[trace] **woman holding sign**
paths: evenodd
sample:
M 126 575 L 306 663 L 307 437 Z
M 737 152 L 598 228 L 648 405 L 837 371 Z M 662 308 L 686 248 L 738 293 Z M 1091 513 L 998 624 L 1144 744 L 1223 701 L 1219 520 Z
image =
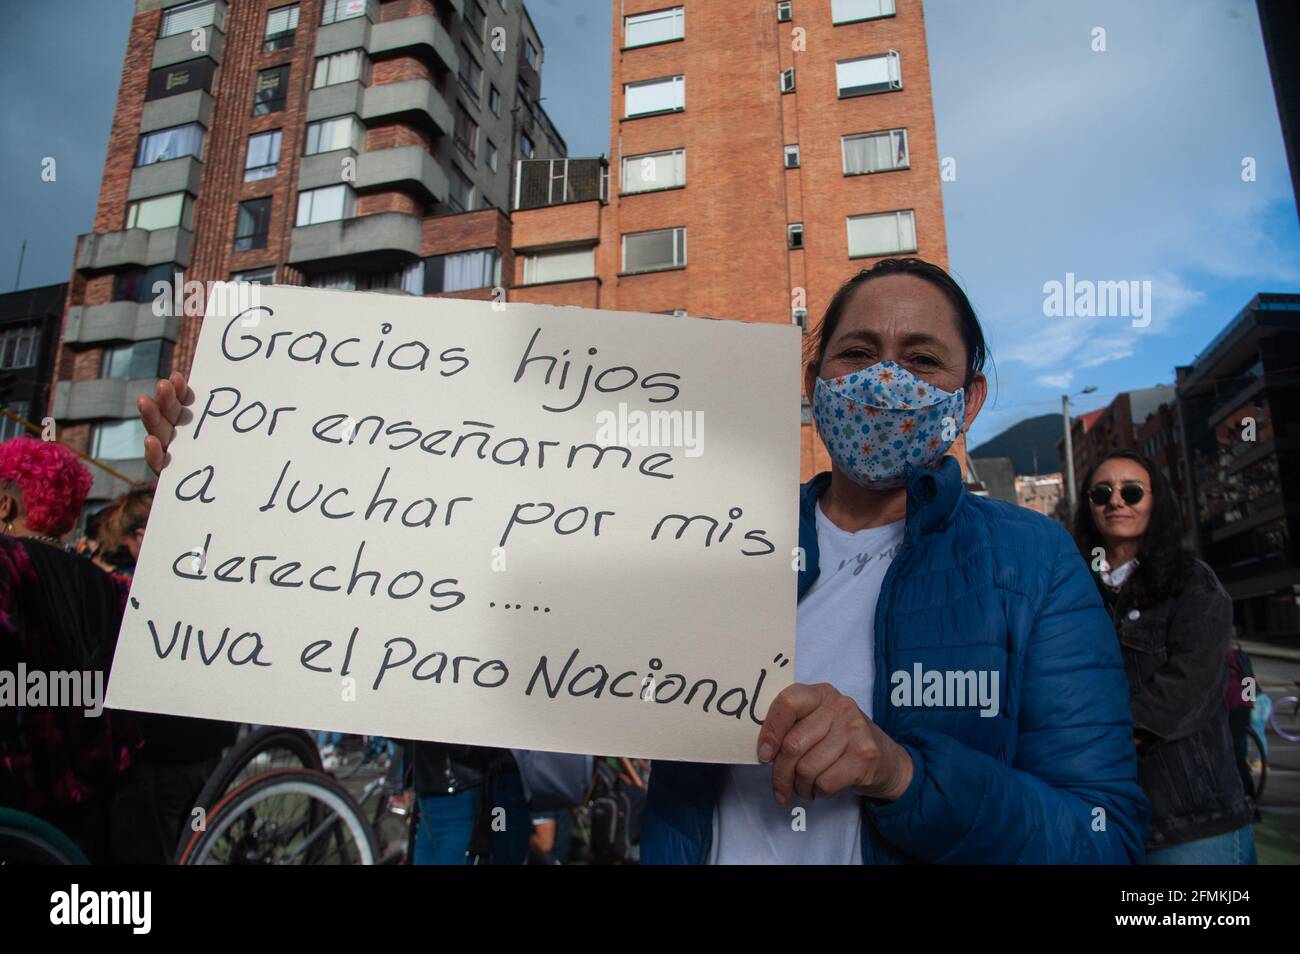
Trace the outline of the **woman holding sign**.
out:
M 1129 863 L 1141 860 L 1149 806 L 1137 784 L 1126 680 L 1114 630 L 1083 562 L 1064 528 L 1034 512 L 966 493 L 958 460 L 943 455 L 976 418 L 986 396 L 983 332 L 964 292 L 941 268 L 913 259 L 881 261 L 843 285 L 827 309 L 805 369 L 805 387 L 833 468 L 802 486 L 799 541 L 805 557 L 798 584 L 795 682 L 774 698 L 755 742 L 757 766 L 655 762 L 640 856 L 649 863 Z

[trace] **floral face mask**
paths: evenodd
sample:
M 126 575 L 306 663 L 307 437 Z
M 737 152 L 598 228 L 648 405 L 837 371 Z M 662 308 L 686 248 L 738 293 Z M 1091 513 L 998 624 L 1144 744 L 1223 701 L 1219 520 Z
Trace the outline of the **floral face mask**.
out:
M 919 378 L 894 361 L 885 360 L 862 370 L 829 380 L 817 379 L 812 410 L 816 426 L 834 464 L 855 482 L 870 489 L 887 489 L 904 485 L 908 468 L 929 467 L 941 459 L 964 427 L 964 388 L 950 393 Z

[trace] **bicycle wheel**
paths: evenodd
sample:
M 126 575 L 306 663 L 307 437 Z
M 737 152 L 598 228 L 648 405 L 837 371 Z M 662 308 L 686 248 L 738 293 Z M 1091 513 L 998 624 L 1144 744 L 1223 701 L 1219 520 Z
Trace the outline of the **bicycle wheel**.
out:
M 1262 796 L 1267 776 L 1267 760 L 1263 741 L 1253 728 L 1248 728 L 1246 739 L 1246 764 L 1250 774 L 1252 789 L 1252 796 L 1257 803 Z
M 14 809 L 0 808 L 0 866 L 41 865 L 88 865 L 88 860 L 78 846 L 61 831 L 38 817 Z
M 247 780 L 214 806 L 207 829 L 195 833 L 179 858 L 182 865 L 245 865 L 374 864 L 378 853 L 374 833 L 345 789 L 326 774 L 299 768 L 274 770 Z
M 1275 733 L 1290 741 L 1300 741 L 1300 696 L 1287 696 L 1275 703 L 1269 715 L 1269 723 Z
M 211 812 L 221 799 L 250 778 L 281 768 L 302 768 L 317 771 L 321 769 L 320 753 L 312 737 L 302 730 L 270 726 L 263 726 L 250 733 L 236 743 L 226 754 L 196 798 L 194 807 L 203 809 L 207 822 L 211 821 Z M 190 824 L 183 826 L 177 850 L 182 851 L 194 834 Z

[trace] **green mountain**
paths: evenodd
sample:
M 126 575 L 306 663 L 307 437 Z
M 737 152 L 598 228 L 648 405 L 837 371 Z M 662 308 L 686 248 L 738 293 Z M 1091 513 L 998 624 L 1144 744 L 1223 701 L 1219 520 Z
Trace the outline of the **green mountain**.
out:
M 1062 420 L 1060 414 L 1047 414 L 1020 421 L 1000 434 L 970 451 L 970 456 L 974 458 L 989 458 L 1004 457 L 1011 458 L 1016 476 L 1031 475 L 1035 473 L 1054 473 L 1059 470 L 1060 460 L 1056 446 L 1063 433 Z M 1035 468 L 1035 451 L 1037 456 L 1037 472 Z

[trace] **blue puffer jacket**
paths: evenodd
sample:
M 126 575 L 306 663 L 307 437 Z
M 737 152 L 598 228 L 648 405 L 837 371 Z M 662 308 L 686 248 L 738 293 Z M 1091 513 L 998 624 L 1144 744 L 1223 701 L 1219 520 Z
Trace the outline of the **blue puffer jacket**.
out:
M 1064 528 L 1037 513 L 965 492 L 957 461 L 947 457 L 938 469 L 915 472 L 908 479 L 905 542 L 885 575 L 876 612 L 874 709 L 880 728 L 909 751 L 915 769 L 903 797 L 892 803 L 863 802 L 862 852 L 865 863 L 1112 864 L 1141 862 L 1150 806 L 1138 785 L 1128 689 L 1118 640 L 1085 564 Z M 724 765 L 657 761 L 652 769 L 641 843 L 642 863 L 704 863 L 708 857 Z M 997 670 L 1001 704 L 997 717 L 981 717 L 977 708 L 894 707 L 888 675 L 916 665 L 928 670 Z M 806 568 L 798 577 L 800 599 L 819 575 L 814 506 L 831 480 L 824 472 L 801 489 L 799 542 L 806 555 Z

